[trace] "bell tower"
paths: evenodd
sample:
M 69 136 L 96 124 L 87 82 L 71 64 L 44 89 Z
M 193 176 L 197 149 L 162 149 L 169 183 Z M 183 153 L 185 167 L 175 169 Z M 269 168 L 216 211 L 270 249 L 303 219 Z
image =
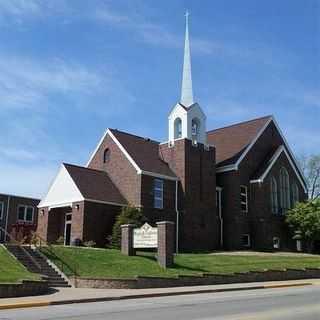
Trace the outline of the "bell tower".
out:
M 198 103 L 194 102 L 193 93 L 190 50 L 189 31 L 189 13 L 186 11 L 186 28 L 185 33 L 184 56 L 183 69 L 181 95 L 180 102 L 173 108 L 169 116 L 169 142 L 173 145 L 175 140 L 185 138 L 193 141 L 194 144 L 201 143 L 206 145 L 207 141 L 206 136 L 206 117 Z

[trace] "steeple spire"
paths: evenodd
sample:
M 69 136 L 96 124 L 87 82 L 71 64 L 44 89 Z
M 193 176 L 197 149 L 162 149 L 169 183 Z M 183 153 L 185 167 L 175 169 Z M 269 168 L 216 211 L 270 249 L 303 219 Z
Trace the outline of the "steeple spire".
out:
M 191 58 L 190 53 L 189 32 L 188 24 L 189 16 L 189 12 L 187 11 L 185 15 L 186 21 L 185 41 L 184 54 L 183 73 L 182 84 L 181 97 L 181 101 L 180 101 L 185 107 L 189 107 L 190 106 L 194 103 L 193 98 L 192 78 L 191 73 Z

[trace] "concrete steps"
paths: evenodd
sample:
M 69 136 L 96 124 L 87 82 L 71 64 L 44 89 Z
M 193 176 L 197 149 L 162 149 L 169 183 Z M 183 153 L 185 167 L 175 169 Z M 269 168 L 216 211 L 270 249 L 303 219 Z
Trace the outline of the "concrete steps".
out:
M 72 287 L 68 283 L 52 266 L 48 264 L 47 260 L 40 255 L 36 250 L 34 250 L 29 246 L 23 246 L 23 249 L 20 245 L 15 245 L 5 244 L 6 248 L 16 257 L 18 261 L 26 267 L 28 271 L 35 273 L 39 273 L 45 276 L 47 280 L 50 287 Z

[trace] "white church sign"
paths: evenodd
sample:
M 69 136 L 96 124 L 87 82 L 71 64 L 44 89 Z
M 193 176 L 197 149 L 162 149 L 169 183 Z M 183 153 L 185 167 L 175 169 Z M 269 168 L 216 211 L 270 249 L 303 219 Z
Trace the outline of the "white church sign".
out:
M 133 247 L 136 248 L 156 248 L 158 245 L 158 232 L 157 228 L 154 228 L 147 223 L 146 223 L 140 228 L 138 228 L 134 229 L 133 236 Z

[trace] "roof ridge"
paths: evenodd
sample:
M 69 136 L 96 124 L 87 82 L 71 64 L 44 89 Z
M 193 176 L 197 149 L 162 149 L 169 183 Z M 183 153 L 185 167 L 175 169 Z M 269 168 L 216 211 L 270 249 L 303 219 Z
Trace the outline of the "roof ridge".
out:
M 71 166 L 79 168 L 88 170 L 95 171 L 107 174 L 105 171 L 91 168 L 83 166 L 73 164 L 69 163 L 67 163 L 63 162 L 63 165 Z
M 141 139 L 148 142 L 154 142 L 158 144 L 160 144 L 160 142 L 147 137 L 138 136 L 138 135 L 130 133 L 116 129 L 110 128 L 108 129 L 112 131 L 115 132 L 113 131 L 119 132 L 123 134 L 124 134 L 137 138 Z
M 208 134 L 213 132 L 216 131 L 224 129 L 229 128 L 243 124 L 245 124 L 259 120 L 266 118 L 266 119 L 268 118 L 270 119 L 274 117 L 272 115 L 268 115 L 266 116 L 265 116 L 249 120 L 241 122 L 236 123 L 222 127 L 207 131 L 206 133 Z

